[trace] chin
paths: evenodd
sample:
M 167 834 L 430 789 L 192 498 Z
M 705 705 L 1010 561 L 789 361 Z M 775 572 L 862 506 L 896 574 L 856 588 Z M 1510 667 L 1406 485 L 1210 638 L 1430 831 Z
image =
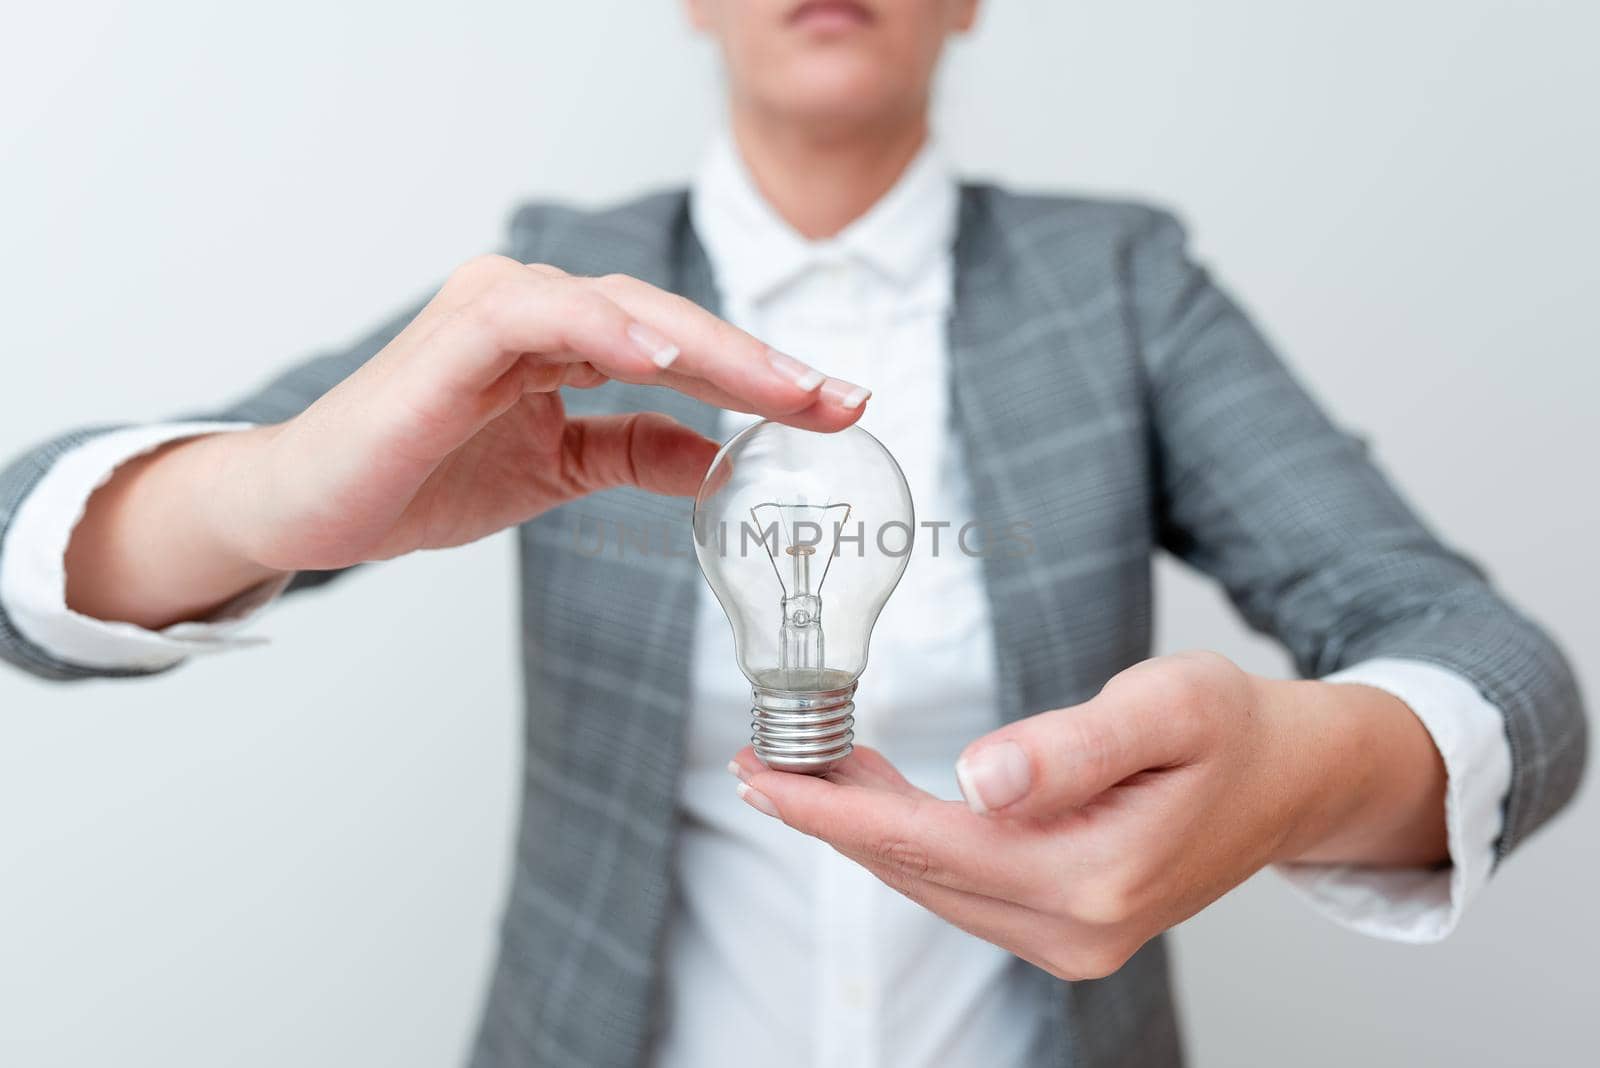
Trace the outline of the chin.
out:
M 783 79 L 776 79 L 764 95 L 775 108 L 799 118 L 822 123 L 834 122 L 856 124 L 899 112 L 908 94 L 899 86 L 885 82 L 883 67 L 865 56 L 809 56 L 795 64 Z

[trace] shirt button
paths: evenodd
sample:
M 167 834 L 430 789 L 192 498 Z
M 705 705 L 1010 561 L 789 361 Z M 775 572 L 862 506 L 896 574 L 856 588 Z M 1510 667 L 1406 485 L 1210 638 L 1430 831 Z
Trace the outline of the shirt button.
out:
M 865 1007 L 866 995 L 864 986 L 859 980 L 849 980 L 843 985 L 842 994 L 842 1000 L 848 1008 L 859 1011 Z

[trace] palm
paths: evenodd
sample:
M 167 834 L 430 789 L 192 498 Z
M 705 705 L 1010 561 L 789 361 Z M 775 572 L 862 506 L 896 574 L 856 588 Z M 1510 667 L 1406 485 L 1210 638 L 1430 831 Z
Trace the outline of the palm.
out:
M 283 570 L 337 568 L 368 560 L 388 559 L 414 550 L 451 547 L 474 541 L 583 495 L 617 485 L 633 484 L 658 493 L 692 494 L 716 450 L 713 442 L 664 416 L 651 414 L 568 418 L 558 391 L 520 393 L 475 427 L 463 426 L 454 432 L 462 442 L 435 459 L 403 420 L 358 447 L 329 456 L 321 440 L 292 437 L 281 444 L 293 467 L 303 468 L 307 452 L 321 455 L 319 478 L 299 485 L 291 519 L 278 523 L 276 539 L 264 554 Z
M 444 460 L 419 487 L 376 556 L 388 557 L 417 549 L 444 548 L 468 543 L 529 518 L 577 496 L 579 483 L 573 468 L 582 458 L 565 447 L 569 426 L 559 393 L 529 393 Z

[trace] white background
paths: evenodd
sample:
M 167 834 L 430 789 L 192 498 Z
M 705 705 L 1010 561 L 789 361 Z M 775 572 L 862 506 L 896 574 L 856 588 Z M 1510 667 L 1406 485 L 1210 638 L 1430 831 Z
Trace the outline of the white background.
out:
M 1030 186 L 1135 194 L 1178 205 L 1193 224 L 1197 243 L 1343 421 L 1374 437 L 1381 459 L 1445 535 L 1486 562 L 1506 590 L 1560 636 L 1592 693 L 1600 679 L 1600 626 L 1594 620 L 1596 317 L 1600 7 L 1586 0 L 1121 0 L 1117 3 L 995 0 L 947 72 L 939 111 L 947 145 L 968 171 Z M 75 423 L 157 417 L 227 399 L 293 359 L 349 339 L 427 289 L 461 258 L 494 246 L 511 205 L 532 196 L 599 202 L 686 177 L 718 115 L 715 62 L 668 0 L 273 3 L 81 0 L 8 11 L 0 55 L 0 456 Z M 265 624 L 276 644 L 144 683 L 55 686 L 0 672 L 0 1064 L 22 1066 L 438 1066 L 459 1060 L 475 1022 L 507 869 L 520 740 L 510 541 L 503 537 L 464 550 L 407 559 L 280 609 Z M 1600 876 L 1593 791 L 1507 866 L 1452 941 L 1430 950 L 1384 945 L 1333 928 L 1263 876 L 1185 926 L 1177 936 L 1184 1016 L 1199 1066 L 1573 1063 L 1592 1047 Z M 1161 647 L 1213 646 L 1262 671 L 1285 669 L 1273 647 L 1245 634 L 1205 582 L 1163 567 Z

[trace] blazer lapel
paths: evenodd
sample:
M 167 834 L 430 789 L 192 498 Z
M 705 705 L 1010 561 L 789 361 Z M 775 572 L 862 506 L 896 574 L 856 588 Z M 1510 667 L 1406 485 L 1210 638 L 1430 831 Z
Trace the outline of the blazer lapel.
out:
M 1059 311 L 1014 256 L 1006 229 L 995 220 L 991 189 L 964 187 L 955 258 L 955 294 L 948 336 L 951 363 L 952 429 L 964 443 L 977 520 L 988 530 L 1026 530 L 1031 550 L 984 552 L 982 566 L 993 625 L 1001 716 L 1006 722 L 1087 698 L 1102 681 L 1075 659 L 1069 616 L 1061 601 L 1070 595 L 1052 573 L 1081 546 L 1070 545 L 1059 518 L 1073 506 L 1071 484 L 1075 459 L 1071 435 L 1057 432 L 1079 406 L 1070 330 L 1051 314 Z M 1028 971 L 1048 1008 L 1049 1024 L 1042 1037 L 1041 1063 L 1075 1064 L 1075 1033 L 1063 985 L 1041 969 Z
M 1023 470 L 1014 464 L 1019 434 L 1057 422 L 1060 402 L 1052 376 L 1038 374 L 1050 355 L 1053 339 L 1041 336 L 1022 346 L 1016 342 L 1018 324 L 1037 321 L 1037 311 L 1024 301 L 982 188 L 966 187 L 963 192 L 956 249 L 955 296 L 949 330 L 953 429 L 965 446 L 977 519 L 989 530 L 1019 526 L 1036 537 L 1036 504 L 1044 487 L 1035 470 Z M 1020 651 L 1036 642 L 1040 628 L 1048 625 L 1048 613 L 1040 612 L 1040 592 L 1032 581 L 1029 557 L 1022 553 L 993 552 L 983 556 L 983 569 L 994 629 L 1003 718 L 1009 721 L 1037 710 L 1051 686 L 1031 673 Z

